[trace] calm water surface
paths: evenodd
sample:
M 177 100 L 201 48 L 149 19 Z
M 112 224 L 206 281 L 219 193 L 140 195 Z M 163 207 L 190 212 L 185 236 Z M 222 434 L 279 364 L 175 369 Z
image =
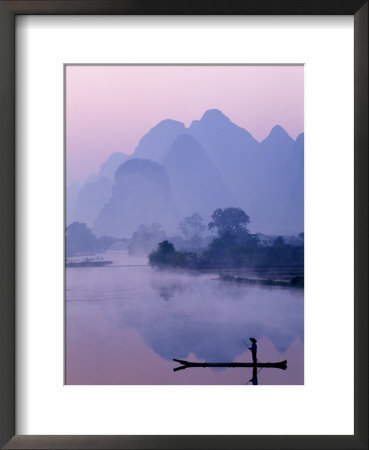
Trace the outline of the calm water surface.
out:
M 286 371 L 271 368 L 258 370 L 258 384 L 304 384 L 303 323 L 303 289 L 251 287 L 236 285 L 230 282 L 219 281 L 217 273 L 206 273 L 195 275 L 155 271 L 148 266 L 146 258 L 131 258 L 124 252 L 111 252 L 104 255 L 105 259 L 114 261 L 112 266 L 96 268 L 67 268 L 66 276 L 66 384 L 203 384 L 248 384 L 252 376 L 252 368 L 190 368 L 176 372 L 172 369 L 179 365 L 171 360 L 175 358 L 193 361 L 224 362 L 251 362 L 251 354 L 242 341 L 252 336 L 258 340 L 258 360 L 264 362 L 288 360 L 288 367 Z

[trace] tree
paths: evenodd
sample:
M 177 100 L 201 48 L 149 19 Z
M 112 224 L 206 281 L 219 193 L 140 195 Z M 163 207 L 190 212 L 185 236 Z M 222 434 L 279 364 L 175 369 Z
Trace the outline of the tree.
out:
M 198 259 L 196 254 L 191 252 L 182 252 L 176 251 L 174 245 L 166 240 L 159 243 L 157 250 L 149 254 L 149 264 L 154 267 L 161 268 L 169 267 L 174 268 L 182 268 L 193 269 L 198 267 Z
M 274 240 L 273 245 L 274 247 L 281 248 L 285 246 L 285 241 L 283 237 L 281 236 L 279 236 Z
M 87 253 L 96 251 L 97 243 L 97 239 L 90 230 L 85 223 L 74 222 L 66 228 L 66 256 L 72 256 L 81 253 Z
M 164 240 L 158 244 L 157 250 L 154 251 L 149 254 L 149 264 L 152 266 L 161 267 L 173 265 L 173 258 L 176 252 L 174 245 L 167 240 Z
M 84 254 L 104 252 L 116 239 L 106 236 L 97 238 L 87 226 L 85 223 L 74 222 L 67 227 L 66 228 L 66 256 L 72 256 L 80 254 Z
M 197 213 L 195 213 L 190 216 L 185 218 L 179 225 L 179 227 L 186 238 L 189 239 L 196 237 L 198 237 L 205 231 L 206 227 L 203 223 L 203 218 Z
M 230 207 L 225 209 L 217 208 L 211 216 L 213 220 L 208 224 L 209 229 L 216 228 L 219 235 L 221 235 L 226 232 L 234 233 L 238 238 L 238 236 L 248 234 L 247 224 L 250 222 L 250 217 L 240 208 Z
M 128 250 L 130 255 L 146 255 L 156 248 L 157 244 L 162 241 L 166 238 L 165 232 L 161 228 L 161 224 L 155 223 L 148 226 L 146 225 L 140 225 L 132 235 L 128 246 Z
M 174 245 L 167 240 L 164 240 L 158 244 L 158 252 L 163 255 L 167 255 L 175 252 L 175 249 Z

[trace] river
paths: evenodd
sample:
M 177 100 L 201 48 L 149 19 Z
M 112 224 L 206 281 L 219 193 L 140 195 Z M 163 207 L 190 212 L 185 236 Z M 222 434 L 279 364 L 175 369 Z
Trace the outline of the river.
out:
M 250 345 L 249 337 L 256 337 L 258 347 L 258 361 L 263 362 L 288 361 L 287 370 L 264 368 L 258 370 L 257 381 L 259 385 L 292 385 L 304 383 L 304 298 L 302 289 L 278 287 L 252 287 L 219 280 L 217 272 L 191 274 L 180 272 L 157 271 L 148 266 L 146 258 L 130 257 L 123 251 L 105 253 L 104 258 L 114 262 L 108 267 L 66 268 L 66 361 L 65 376 L 66 384 L 79 385 L 169 385 L 185 384 L 234 385 L 252 385 L 252 368 L 189 368 L 174 372 L 172 368 L 179 367 L 173 358 L 197 362 L 252 362 L 251 354 L 243 341 Z

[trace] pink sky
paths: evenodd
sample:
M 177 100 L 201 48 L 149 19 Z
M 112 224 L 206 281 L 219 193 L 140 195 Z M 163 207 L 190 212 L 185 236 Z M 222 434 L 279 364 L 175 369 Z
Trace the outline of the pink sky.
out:
M 118 151 L 129 154 L 133 152 L 141 137 L 160 121 L 167 118 L 183 122 L 188 127 L 193 120 L 199 120 L 207 109 L 218 108 L 235 123 L 248 131 L 259 141 L 265 138 L 273 126 L 280 125 L 294 138 L 304 130 L 304 91 L 303 66 L 125 66 L 121 66 L 67 66 L 66 71 L 66 162 L 67 184 L 77 181 L 82 183 L 92 173 L 97 173 L 101 164 L 114 152 Z

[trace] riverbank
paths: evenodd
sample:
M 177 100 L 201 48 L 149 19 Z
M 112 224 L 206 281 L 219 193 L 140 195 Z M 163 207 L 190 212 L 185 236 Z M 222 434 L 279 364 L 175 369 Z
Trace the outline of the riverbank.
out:
M 250 278 L 235 276 L 231 274 L 219 274 L 219 280 L 227 282 L 231 282 L 245 285 L 254 286 L 266 286 L 271 287 L 275 286 L 292 288 L 304 288 L 304 275 L 296 275 L 292 277 L 288 280 L 278 280 L 258 278 Z

